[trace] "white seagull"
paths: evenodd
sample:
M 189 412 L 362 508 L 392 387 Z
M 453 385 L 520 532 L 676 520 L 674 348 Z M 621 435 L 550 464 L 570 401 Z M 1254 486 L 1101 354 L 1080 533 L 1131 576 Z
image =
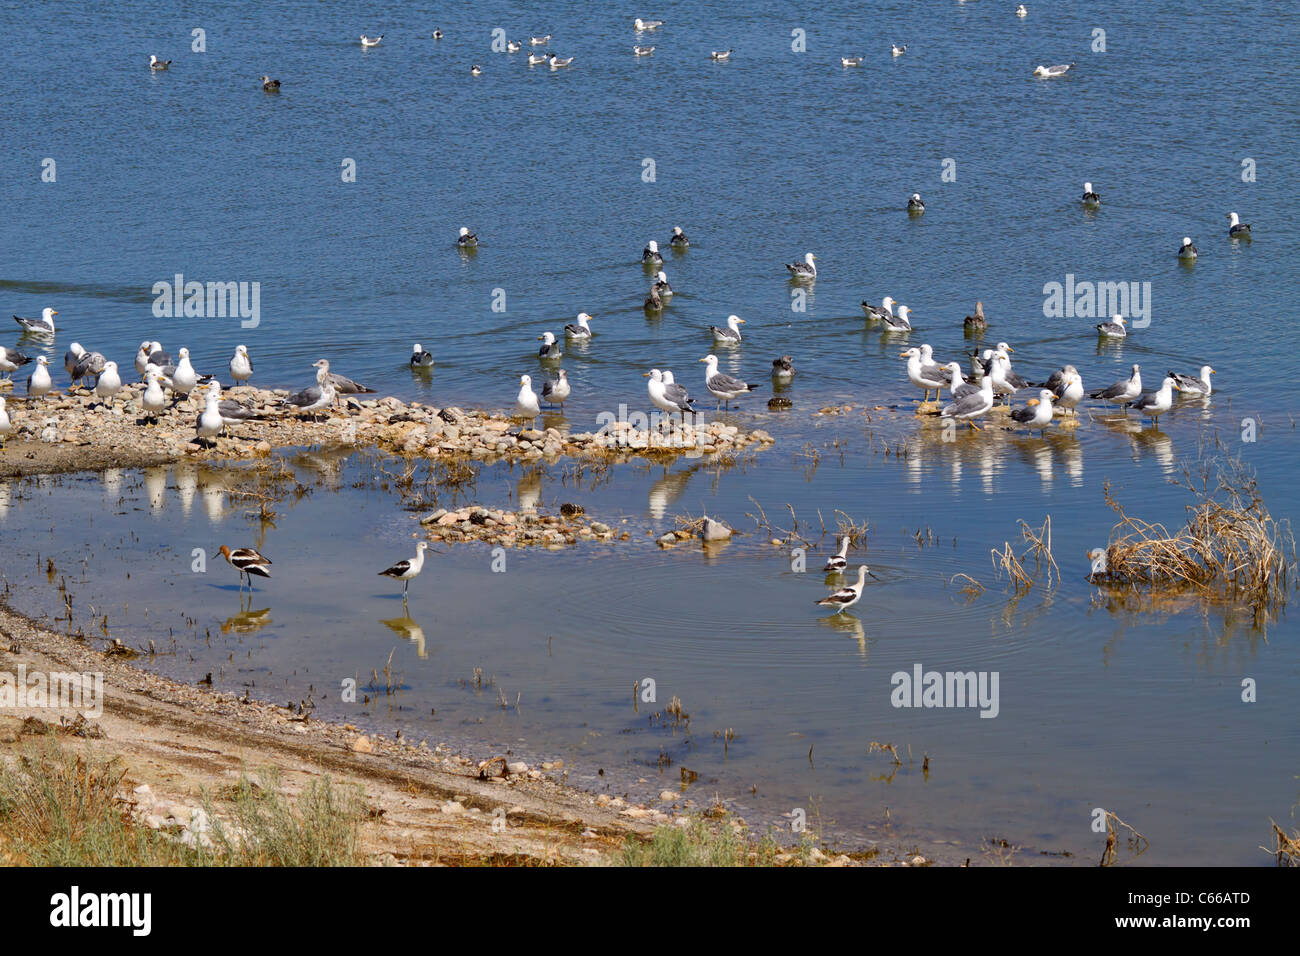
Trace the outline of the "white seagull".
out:
M 643 20 L 637 17 L 634 21 L 634 29 L 639 32 L 652 31 L 657 29 L 663 25 L 664 21 L 658 20 Z
M 986 376 L 981 381 L 979 390 L 960 398 L 943 409 L 941 413 L 942 417 L 968 421 L 972 429 L 979 429 L 974 421 L 991 411 L 994 402 L 992 377 Z
M 1126 321 L 1122 315 L 1115 314 L 1109 322 L 1099 323 L 1096 327 L 1100 336 L 1104 337 L 1119 338 L 1123 338 L 1127 337 Z
M 168 69 L 173 61 L 169 60 L 160 60 L 156 55 L 150 54 L 150 69 L 154 71 L 164 71 Z
M 520 379 L 521 386 L 516 398 L 516 405 L 517 417 L 522 417 L 534 419 L 540 414 L 540 405 L 538 397 L 531 387 L 531 376 L 523 375 Z
M 1240 223 L 1237 212 L 1231 212 L 1228 214 L 1229 226 L 1228 234 L 1230 238 L 1239 239 L 1251 239 L 1251 225 L 1244 223 Z
M 145 418 L 156 423 L 159 415 L 166 405 L 166 396 L 160 384 L 160 370 L 154 366 L 145 370 L 146 387 L 141 397 L 141 406 L 145 413 Z
M 566 324 L 564 329 L 566 336 L 577 339 L 588 339 L 592 337 L 592 330 L 590 329 L 589 322 L 592 318 L 588 313 L 581 312 L 576 315 L 576 324 L 572 323 Z
M 1101 203 L 1100 196 L 1093 190 L 1093 186 L 1091 182 L 1084 182 L 1084 191 L 1081 198 L 1082 203 L 1085 207 L 1094 208 L 1099 207 Z
M 1049 78 L 1053 78 L 1063 76 L 1074 66 L 1074 63 L 1048 66 L 1038 65 L 1033 72 L 1034 77 Z
M 655 240 L 650 240 L 643 251 L 642 260 L 643 264 L 649 264 L 657 266 L 663 264 L 663 257 Z
M 562 356 L 562 351 L 553 333 L 547 331 L 537 338 L 544 343 L 539 347 L 538 354 L 540 360 L 547 361 L 558 361 Z
M 1198 256 L 1198 252 L 1190 237 L 1184 236 L 1178 254 L 1179 258 L 1185 260 L 1195 260 Z
M 924 213 L 926 209 L 925 204 L 918 193 L 913 193 L 909 198 L 907 204 L 907 211 L 912 214 L 920 214 Z
M 253 370 L 246 345 L 239 344 L 229 364 L 230 373 L 237 385 L 247 382 L 253 374 Z
M 368 48 L 378 46 L 383 39 L 383 34 L 373 37 L 364 34 L 360 36 L 360 41 L 363 48 Z
M 803 262 L 786 263 L 786 267 L 794 279 L 809 280 L 816 279 L 818 272 L 815 263 L 817 258 L 813 252 L 807 252 Z
M 711 59 L 715 61 L 724 61 L 729 59 L 733 51 L 734 50 L 729 49 L 725 51 L 711 51 Z
M 721 402 L 729 404 L 730 400 L 754 390 L 757 386 L 742 381 L 718 371 L 718 358 L 714 355 L 710 354 L 699 360 L 706 364 L 706 389 Z
M 1011 419 L 1025 426 L 1031 430 L 1039 430 L 1041 435 L 1052 421 L 1054 416 L 1054 411 L 1052 401 L 1053 395 L 1048 389 L 1041 389 L 1038 398 L 1030 398 L 1025 407 L 1013 409 L 1010 414 Z
M 105 406 L 111 407 L 115 396 L 122 386 L 121 378 L 118 373 L 118 368 L 115 362 L 107 361 L 99 375 L 95 387 L 95 393 Z
M 709 326 L 710 330 L 715 340 L 720 342 L 734 344 L 743 341 L 739 325 L 746 321 L 733 314 L 728 317 L 726 327 Z
M 542 385 L 541 399 L 553 406 L 557 404 L 562 408 L 565 401 L 571 393 L 571 388 L 567 378 L 567 372 L 562 368 L 558 372 L 558 378 L 553 380 L 549 379 Z
M 433 353 L 422 349 L 421 343 L 414 343 L 413 350 L 410 358 L 409 363 L 412 368 L 427 368 L 434 366 L 434 357 Z
M 1167 374 L 1174 379 L 1178 391 L 1192 395 L 1209 396 L 1212 392 L 1212 384 L 1210 376 L 1217 373 L 1209 364 L 1201 367 L 1199 378 L 1191 375 L 1171 371 Z
M 1127 414 L 1127 404 L 1138 398 L 1142 391 L 1142 384 L 1139 364 L 1134 364 L 1131 368 L 1131 374 L 1129 378 L 1115 383 L 1107 388 L 1094 391 L 1089 394 L 1091 398 L 1125 406 L 1125 414 Z
M 52 381 L 48 369 L 48 358 L 42 354 L 36 357 L 37 366 L 27 381 L 27 392 L 29 396 L 40 398 L 46 395 L 52 388 Z
M 52 316 L 59 314 L 57 310 L 48 307 L 43 309 L 40 319 L 27 318 L 14 315 L 14 319 L 23 329 L 25 333 L 47 336 L 53 336 L 56 331 Z
M 1155 392 L 1143 395 L 1129 405 L 1145 417 L 1150 417 L 1154 424 L 1158 424 L 1158 417 L 1171 408 L 1173 401 L 1172 391 L 1180 388 L 1173 377 L 1166 376 L 1163 380 L 1160 388 Z
M 848 57 L 841 57 L 840 61 L 843 67 L 857 67 L 862 64 L 864 57 L 860 56 L 852 56 Z

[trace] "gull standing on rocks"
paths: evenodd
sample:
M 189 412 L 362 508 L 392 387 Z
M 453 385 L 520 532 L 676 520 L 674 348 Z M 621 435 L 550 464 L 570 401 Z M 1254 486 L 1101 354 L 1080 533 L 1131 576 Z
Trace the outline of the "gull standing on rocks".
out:
M 269 579 L 271 575 L 269 567 L 272 563 L 270 559 L 261 554 L 255 548 L 242 548 L 232 549 L 225 545 L 221 545 L 218 554 L 226 559 L 229 564 L 236 568 L 240 575 L 240 585 L 242 591 L 243 581 L 247 576 L 250 590 L 252 589 L 251 576 L 255 575 Z
M 1142 391 L 1142 384 L 1139 365 L 1134 363 L 1131 368 L 1131 374 L 1128 379 L 1117 382 L 1106 388 L 1095 391 L 1090 394 L 1091 398 L 1125 406 L 1125 415 L 1127 415 L 1127 404 L 1132 402 L 1140 396 Z
M 333 403 L 336 396 L 336 391 L 330 377 L 328 360 L 320 359 L 312 365 L 317 369 L 317 385 L 311 386 L 282 400 L 282 404 L 295 406 L 300 414 L 310 414 L 314 422 L 320 409 L 328 410 Z
M 406 602 L 410 580 L 419 575 L 423 567 L 425 552 L 429 546 L 426 541 L 419 541 L 416 546 L 416 553 L 414 558 L 401 560 L 388 568 L 378 572 L 379 575 L 402 581 L 403 585 L 403 601 Z
M 554 407 L 557 403 L 562 409 L 565 401 L 571 393 L 571 388 L 567 380 L 567 373 L 561 368 L 558 372 L 558 378 L 554 380 L 549 379 L 543 384 L 541 398 Z
M 837 590 L 815 603 L 820 606 L 836 608 L 836 613 L 842 613 L 860 600 L 864 589 L 866 576 L 870 573 L 867 565 L 860 565 L 858 571 L 858 575 L 856 583 Z
M 12 429 L 12 425 L 9 414 L 6 409 L 6 403 L 4 397 L 0 395 L 0 446 L 2 446 L 4 441 L 10 433 Z
M 33 361 L 31 357 L 15 350 L 0 346 L 0 371 L 9 377 L 20 367 Z
M 786 267 L 794 279 L 803 280 L 815 280 L 817 276 L 816 257 L 814 253 L 808 251 L 803 262 L 786 263 Z
M 1031 430 L 1039 430 L 1041 436 L 1045 431 L 1046 427 L 1052 422 L 1054 415 L 1052 400 L 1052 393 L 1046 389 L 1041 389 L 1038 398 L 1030 398 L 1025 407 L 1014 409 L 1010 412 L 1010 417 L 1015 421 L 1026 426 Z
M 741 330 L 738 326 L 746 321 L 733 314 L 727 318 L 727 326 L 723 328 L 715 326 L 709 327 L 715 341 L 728 344 L 739 344 L 742 340 Z
M 419 343 L 414 343 L 413 350 L 408 364 L 413 368 L 428 368 L 434 366 L 434 356 L 432 352 L 425 351 Z
M 168 366 L 163 369 L 163 378 L 170 389 L 182 397 L 188 397 L 198 383 L 199 378 L 190 362 L 188 349 L 183 347 L 178 350 L 178 360 L 175 366 Z
M 945 407 L 941 413 L 942 417 L 964 420 L 974 429 L 979 429 L 974 420 L 988 413 L 993 408 L 993 381 L 991 375 L 982 378 L 979 391 L 968 394 Z
M 122 386 L 116 362 L 107 361 L 99 374 L 95 387 L 95 393 L 106 407 L 111 407 L 115 396 Z
M 48 369 L 48 358 L 44 355 L 39 355 L 36 359 L 37 367 L 27 379 L 27 395 L 37 398 L 43 398 L 52 388 L 52 381 Z
M 531 377 L 523 374 L 520 379 L 521 386 L 516 398 L 516 407 L 517 417 L 524 417 L 534 420 L 540 413 L 540 405 L 538 397 L 531 387 Z
M 59 314 L 57 310 L 48 307 L 43 309 L 40 319 L 25 318 L 13 314 L 13 319 L 22 327 L 25 333 L 44 336 L 53 336 L 56 331 L 52 316 Z
M 239 344 L 229 364 L 229 369 L 232 377 L 237 385 L 242 385 L 250 379 L 253 373 L 253 369 L 246 345 Z
M 159 383 L 160 371 L 155 367 L 149 367 L 145 372 L 146 386 L 141 398 L 141 405 L 145 413 L 145 418 L 156 424 L 159 415 L 166 405 L 166 397 Z
M 219 393 L 217 388 L 209 386 L 207 390 L 205 405 L 197 420 L 196 442 L 212 444 L 224 428 L 224 423 L 219 410 Z
M 699 360 L 706 364 L 706 389 L 721 402 L 727 403 L 728 408 L 730 400 L 757 389 L 755 385 L 749 384 L 718 371 L 718 360 L 715 355 L 710 354 Z

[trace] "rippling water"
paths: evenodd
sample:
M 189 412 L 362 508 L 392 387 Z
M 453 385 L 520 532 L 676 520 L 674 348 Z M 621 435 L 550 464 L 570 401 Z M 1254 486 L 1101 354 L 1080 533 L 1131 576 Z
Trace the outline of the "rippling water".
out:
M 126 363 L 143 337 L 190 348 L 200 369 L 223 370 L 236 342 L 248 344 L 262 385 L 304 385 L 318 356 L 384 392 L 436 403 L 507 407 L 521 372 L 537 376 L 536 337 L 588 310 L 598 337 L 563 360 L 575 390 L 564 419 L 587 431 L 601 412 L 644 402 L 643 370 L 665 366 L 700 394 L 708 327 L 734 311 L 747 319 L 744 344 L 721 353 L 724 369 L 765 382 L 771 358 L 789 352 L 798 368 L 788 413 L 768 413 L 764 387 L 732 419 L 771 431 L 781 443 L 740 469 L 620 467 L 598 488 L 560 486 L 558 468 L 543 477 L 543 502 L 580 499 L 603 520 L 627 518 L 631 545 L 513 555 L 510 573 L 492 576 L 485 548 L 455 548 L 412 587 L 411 619 L 424 634 L 424 657 L 389 589 L 370 573 L 407 550 L 410 519 L 353 464 L 263 532 L 186 470 L 120 476 L 117 490 L 79 482 L 6 486 L 7 575 L 16 606 L 56 613 L 60 605 L 34 555 L 69 569 L 91 554 L 81 597 L 156 640 L 174 627 L 179 653 L 158 665 L 191 679 L 225 662 L 225 686 L 290 698 L 395 655 L 408 685 L 400 712 L 372 714 L 375 724 L 567 755 L 582 769 L 639 763 L 657 788 L 659 748 L 703 775 L 697 798 L 717 790 L 769 815 L 815 804 L 845 832 L 881 836 L 887 811 L 896 834 L 957 839 L 972 853 L 992 834 L 1034 849 L 1100 852 L 1087 814 L 1107 805 L 1153 840 L 1144 862 L 1267 862 L 1255 849 L 1296 804 L 1300 740 L 1286 706 L 1300 673 L 1293 626 L 1284 618 L 1263 634 L 1191 608 L 1134 611 L 1100 598 L 1083 580 L 1083 550 L 1104 542 L 1112 522 L 1102 483 L 1152 521 L 1181 522 L 1185 495 L 1169 483 L 1215 439 L 1257 468 L 1263 493 L 1279 517 L 1295 513 L 1296 393 L 1284 383 L 1294 354 L 1296 33 L 1285 6 L 1246 2 L 1206 12 L 1162 2 L 1092 9 L 1035 4 L 1022 22 L 1007 3 L 830 4 L 794 13 L 777 4 L 668 6 L 653 58 L 633 59 L 630 18 L 570 5 L 387 8 L 376 21 L 324 4 L 241 5 L 182 15 L 128 2 L 108 14 L 48 3 L 38 32 L 21 10 L 1 10 L 8 122 L 0 126 L 0 308 L 23 315 L 59 308 L 58 357 L 73 339 Z M 945 359 L 973 346 L 960 323 L 977 299 L 1030 378 L 1072 361 L 1093 389 L 1141 363 L 1150 386 L 1167 369 L 1217 368 L 1214 398 L 1182 404 L 1156 428 L 1094 419 L 1044 439 L 994 431 L 943 442 L 936 426 L 912 420 L 897 340 L 864 325 L 858 302 L 890 295 L 912 307 L 916 333 Z M 788 501 L 805 524 L 840 509 L 873 527 L 865 557 L 879 576 L 851 619 L 830 625 L 813 605 L 822 584 L 756 535 L 711 552 L 658 552 L 644 532 L 704 509 L 748 530 L 751 496 L 784 525 Z M 1150 282 L 1151 323 L 1122 344 L 1098 346 L 1090 318 L 1044 319 L 1045 283 Z M 914 665 L 1001 672 L 1001 714 L 892 708 L 889 676 Z M 244 330 L 232 319 L 154 319 L 152 286 L 178 273 L 203 281 L 260 282 L 261 325 Z M 271 612 L 241 621 L 234 591 L 188 572 L 188 550 L 263 535 L 278 576 L 257 594 Z M 987 554 L 1050 513 L 1064 581 L 1010 605 Z M 677 294 L 660 319 L 646 318 L 640 249 L 679 224 L 693 244 L 664 265 Z M 651 728 L 631 708 L 631 683 L 649 675 L 693 715 L 690 739 Z M 516 39 L 547 31 L 575 67 L 556 73 L 487 49 L 494 26 Z M 506 505 L 537 479 L 500 467 L 480 476 L 477 499 Z M 783 264 L 813 250 L 823 273 L 797 313 Z M 517 713 L 460 686 L 478 666 L 522 705 Z M 932 759 L 894 775 L 870 741 L 893 742 Z M 404 365 L 414 340 L 437 352 L 433 374 L 417 378 Z M 1228 210 L 1254 224 L 1253 244 L 1226 239 Z M 1073 61 L 1067 79 L 1033 81 L 1034 64 Z M 970 601 L 948 582 L 961 572 L 990 588 Z M 453 247 L 461 224 L 483 238 L 472 257 Z M 1104 196 L 1096 214 L 1076 203 L 1085 179 Z M 1193 268 L 1173 257 L 1183 234 L 1202 251 Z M 1259 704 L 1239 703 L 1242 677 L 1260 680 Z M 902 212 L 913 190 L 929 204 L 919 220 Z M 258 90 L 262 72 L 284 81 L 279 97 Z M 146 69 L 151 52 L 176 61 L 163 75 Z M 191 29 L 206 30 L 207 53 L 189 53 Z M 383 46 L 363 52 L 361 32 L 385 32 Z M 815 416 L 820 406 L 854 403 L 845 416 Z M 793 29 L 806 30 L 807 53 L 791 52 Z M 712 733 L 737 730 L 725 758 Z M 860 70 L 838 66 L 847 53 L 868 55 Z M 711 63 L 707 51 L 730 46 L 733 62 Z M 1094 29 L 1106 30 L 1106 53 L 1090 52 Z M 57 182 L 40 181 L 43 159 L 56 161 Z M 882 443 L 909 443 L 905 458 L 882 453 Z

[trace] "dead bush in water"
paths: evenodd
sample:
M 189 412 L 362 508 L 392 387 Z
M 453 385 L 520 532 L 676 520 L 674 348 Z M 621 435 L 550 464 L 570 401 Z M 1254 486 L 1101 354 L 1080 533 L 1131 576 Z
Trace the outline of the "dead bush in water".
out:
M 1135 587 L 1190 589 L 1213 601 L 1251 606 L 1257 624 L 1276 615 L 1285 607 L 1294 586 L 1295 542 L 1288 522 L 1275 520 L 1263 503 L 1255 477 L 1240 460 L 1218 457 L 1200 460 L 1195 469 L 1185 469 L 1185 479 L 1176 483 L 1190 490 L 1195 500 L 1186 507 L 1186 526 L 1172 533 L 1163 524 L 1147 522 L 1129 514 L 1111 494 L 1109 483 L 1104 487 L 1105 500 L 1120 518 L 1113 527 L 1106 551 L 1106 580 Z

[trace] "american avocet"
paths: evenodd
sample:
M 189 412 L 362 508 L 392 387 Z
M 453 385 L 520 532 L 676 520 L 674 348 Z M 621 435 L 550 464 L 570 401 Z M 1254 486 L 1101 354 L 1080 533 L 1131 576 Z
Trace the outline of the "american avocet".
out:
M 862 595 L 864 589 L 866 576 L 870 573 L 868 566 L 860 565 L 858 571 L 858 577 L 855 583 L 839 589 L 815 603 L 820 606 L 836 608 L 836 613 L 841 613 L 858 602 Z
M 847 554 L 851 541 L 850 536 L 845 535 L 840 538 L 839 550 L 827 560 L 823 571 L 830 573 L 833 572 L 841 572 L 847 568 Z
M 237 385 L 247 382 L 253 374 L 253 369 L 246 345 L 239 344 L 229 364 L 229 369 L 232 377 Z
M 1127 414 L 1127 404 L 1138 398 L 1142 390 L 1142 383 L 1139 364 L 1134 364 L 1131 368 L 1131 375 L 1127 379 L 1117 382 L 1107 388 L 1096 390 L 1089 394 L 1091 398 L 1125 406 L 1125 414 Z
M 42 354 L 36 357 L 37 367 L 27 379 L 27 392 L 29 396 L 40 398 L 46 395 L 52 389 L 52 380 L 48 370 L 48 358 Z
M 250 590 L 252 589 L 251 576 L 255 575 L 260 577 L 271 578 L 269 566 L 273 562 L 253 548 L 240 548 L 232 549 L 223 544 L 219 549 L 218 555 L 224 556 L 228 563 L 236 568 L 240 575 L 241 589 L 242 591 L 243 581 L 247 576 Z
M 1199 378 L 1194 376 L 1182 373 L 1168 372 L 1169 377 L 1173 378 L 1179 391 L 1192 395 L 1209 396 L 1212 392 L 1212 384 L 1210 376 L 1217 373 L 1209 364 L 1201 367 Z
M 427 368 L 434 366 L 434 357 L 433 353 L 423 349 L 420 343 L 414 343 L 413 350 L 409 362 L 410 366 L 414 368 Z
M 400 560 L 390 567 L 378 572 L 379 575 L 402 581 L 403 585 L 403 599 L 406 600 L 410 580 L 419 575 L 423 567 L 425 551 L 429 546 L 426 541 L 419 541 L 416 546 L 416 553 L 414 558 Z
M 788 263 L 786 266 L 793 278 L 798 279 L 810 280 L 816 278 L 818 273 L 817 268 L 815 263 L 817 258 L 814 253 L 808 252 L 805 257 L 803 262 Z
M 1105 578 L 1109 573 L 1108 569 L 1107 548 L 1095 548 L 1085 552 L 1090 562 L 1090 569 L 1087 580 L 1092 581 L 1097 578 Z
M 709 326 L 709 327 L 715 341 L 732 344 L 738 344 L 743 340 L 739 325 L 746 321 L 733 314 L 728 317 L 726 327 Z
M 714 355 L 710 354 L 699 360 L 706 364 L 706 389 L 721 402 L 726 402 L 729 408 L 729 401 L 756 389 L 756 385 L 747 383 L 718 371 L 718 358 Z
M 46 336 L 53 336 L 56 331 L 52 316 L 59 314 L 57 310 L 48 307 L 43 309 L 40 319 L 27 318 L 13 315 L 13 319 L 22 327 L 25 333 Z

